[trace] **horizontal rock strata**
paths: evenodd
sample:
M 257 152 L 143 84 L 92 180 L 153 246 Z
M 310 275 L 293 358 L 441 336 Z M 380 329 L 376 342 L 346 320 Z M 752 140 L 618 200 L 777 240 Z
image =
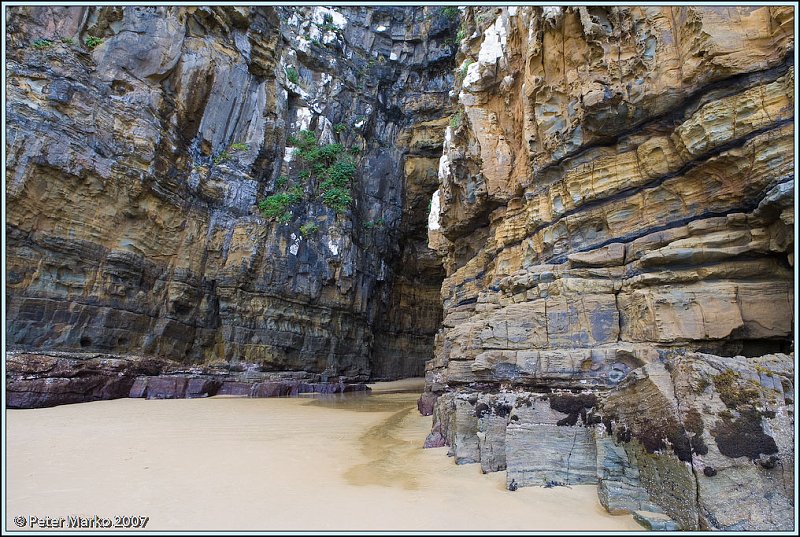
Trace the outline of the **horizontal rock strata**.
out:
M 95 353 L 77 353 L 55 352 L 40 353 L 10 352 L 6 355 L 6 408 L 39 408 L 67 404 L 128 397 L 132 387 L 139 377 L 158 374 L 164 369 L 165 361 L 144 357 L 107 355 Z
M 12 348 L 158 356 L 186 364 L 249 363 L 274 371 L 299 371 L 360 380 L 422 375 L 440 319 L 441 260 L 425 251 L 426 203 L 437 186 L 437 167 L 448 113 L 457 22 L 437 8 L 211 7 L 94 7 L 18 6 L 8 13 L 7 202 L 7 335 Z M 352 200 L 340 211 L 323 202 L 321 177 L 311 177 L 294 139 L 309 130 L 321 146 L 341 148 L 357 167 L 346 193 Z M 295 189 L 301 199 L 278 218 L 265 215 L 258 206 L 264 199 Z
M 794 43 L 792 11 L 781 7 L 681 7 L 471 8 L 465 11 L 456 90 L 460 107 L 447 130 L 440 169 L 438 229 L 430 234 L 432 246 L 443 255 L 446 274 L 442 288 L 444 316 L 420 409 L 433 407 L 434 424 L 426 446 L 449 445 L 456 463 L 480 463 L 483 472 L 506 470 L 508 488 L 597 483 L 602 503 L 612 512 L 635 512 L 644 525 L 655 528 L 762 530 L 791 529 L 792 521 L 794 326 Z

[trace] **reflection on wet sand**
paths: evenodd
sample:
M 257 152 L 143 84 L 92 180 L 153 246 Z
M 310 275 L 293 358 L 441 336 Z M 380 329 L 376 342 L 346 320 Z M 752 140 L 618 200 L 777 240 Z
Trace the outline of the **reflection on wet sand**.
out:
M 362 434 L 358 440 L 362 453 L 368 458 L 368 462 L 355 465 L 345 472 L 344 476 L 351 485 L 399 486 L 409 490 L 418 489 L 422 477 L 415 468 L 413 459 L 421 453 L 420 447 L 425 436 L 413 437 L 413 431 L 403 430 L 404 424 L 408 430 L 410 413 L 416 408 L 416 400 L 422 387 L 417 379 L 407 379 L 403 381 L 382 383 L 378 385 L 373 385 L 372 394 L 357 394 L 334 397 L 317 398 L 308 404 L 361 412 L 392 412 L 385 419 Z
M 404 440 L 394 435 L 413 408 L 407 408 L 393 414 L 378 425 L 371 428 L 360 437 L 362 451 L 370 458 L 369 462 L 353 466 L 345 473 L 345 477 L 350 484 L 357 485 L 375 485 L 398 486 L 412 490 L 419 488 L 419 483 L 414 471 L 413 460 L 419 451 L 420 441 Z

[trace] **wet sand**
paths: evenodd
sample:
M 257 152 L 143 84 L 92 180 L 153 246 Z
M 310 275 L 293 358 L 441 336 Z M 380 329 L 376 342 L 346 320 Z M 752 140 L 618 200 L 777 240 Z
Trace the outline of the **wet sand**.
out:
M 505 472 L 482 475 L 478 465 L 455 465 L 444 448 L 423 450 L 421 446 L 432 421 L 416 412 L 416 393 L 397 393 L 401 389 L 418 389 L 419 381 L 376 384 L 372 395 L 349 394 L 340 396 L 269 399 L 223 398 L 153 401 L 126 399 L 61 406 L 47 409 L 7 410 L 7 529 L 14 529 L 13 516 L 124 515 L 149 516 L 148 530 L 643 530 L 630 516 L 610 516 L 598 502 L 595 486 L 505 489 Z

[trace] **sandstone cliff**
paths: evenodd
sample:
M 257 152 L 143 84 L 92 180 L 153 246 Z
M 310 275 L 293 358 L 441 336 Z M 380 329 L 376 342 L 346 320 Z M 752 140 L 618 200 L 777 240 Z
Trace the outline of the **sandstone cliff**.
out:
M 436 8 L 206 7 L 30 7 L 10 8 L 8 20 L 7 91 L 7 332 L 13 348 L 144 354 L 189 363 L 254 364 L 266 371 L 305 371 L 325 378 L 343 376 L 359 380 L 422 375 L 442 313 L 438 294 L 443 274 L 440 261 L 426 246 L 427 203 L 437 184 L 437 169 L 449 107 L 457 20 Z M 357 167 L 351 183 L 335 192 L 353 200 L 337 211 L 321 198 L 321 178 L 311 177 L 291 140 L 309 131 L 320 147 L 340 147 Z M 288 192 L 298 195 L 279 219 L 263 215 L 258 205 L 267 197 Z
M 506 471 L 508 488 L 594 483 L 610 512 L 631 512 L 653 528 L 791 530 L 794 506 L 794 11 L 788 7 L 639 7 L 337 8 L 278 7 L 14 8 L 9 11 L 7 42 L 7 335 L 12 348 L 41 352 L 7 357 L 16 378 L 6 388 L 25 406 L 117 396 L 276 395 L 291 391 L 345 391 L 344 381 L 402 377 L 425 372 L 428 385 L 419 408 L 435 417 L 427 446 L 448 446 L 457 463 L 477 463 L 483 472 Z M 47 399 L 51 385 L 81 392 Z
M 648 518 L 655 527 L 742 529 L 790 529 L 793 511 L 794 135 L 794 20 L 792 7 L 471 8 L 465 15 L 456 84 L 459 107 L 445 136 L 445 152 L 440 164 L 440 229 L 431 232 L 431 244 L 445 256 L 444 320 L 427 373 L 428 392 L 419 405 L 424 409 L 437 396 L 429 445 L 449 445 L 457 463 L 480 462 L 483 472 L 507 469 L 508 486 L 600 483 L 601 500 L 610 510 L 665 513 Z

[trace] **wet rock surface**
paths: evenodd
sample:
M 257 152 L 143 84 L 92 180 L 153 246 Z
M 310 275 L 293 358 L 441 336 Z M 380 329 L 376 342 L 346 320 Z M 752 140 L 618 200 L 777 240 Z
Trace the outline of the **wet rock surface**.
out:
M 333 394 L 369 391 L 367 384 L 345 382 L 343 377 L 337 380 L 323 381 L 320 376 L 284 372 L 280 373 L 260 371 L 258 367 L 232 369 L 225 367 L 198 367 L 187 369 L 175 362 L 147 357 L 125 356 L 89 353 L 50 352 L 44 353 L 11 352 L 6 355 L 7 375 L 6 380 L 7 408 L 41 408 L 65 404 L 122 398 L 175 399 L 217 396 L 264 397 L 296 396 L 303 393 Z
M 107 355 L 94 353 L 79 354 L 75 353 L 24 353 L 12 352 L 6 354 L 6 404 L 8 408 L 38 408 L 58 405 L 127 397 L 138 378 L 148 375 L 158 375 L 165 366 L 164 361 L 145 357 Z
M 365 383 L 351 383 L 315 382 L 289 379 L 257 380 L 231 380 L 239 377 L 237 375 L 217 376 L 186 376 L 174 374 L 154 377 L 138 377 L 131 389 L 128 397 L 154 399 L 198 398 L 214 396 L 271 397 L 296 396 L 303 393 L 334 394 L 362 391 L 369 391 Z

